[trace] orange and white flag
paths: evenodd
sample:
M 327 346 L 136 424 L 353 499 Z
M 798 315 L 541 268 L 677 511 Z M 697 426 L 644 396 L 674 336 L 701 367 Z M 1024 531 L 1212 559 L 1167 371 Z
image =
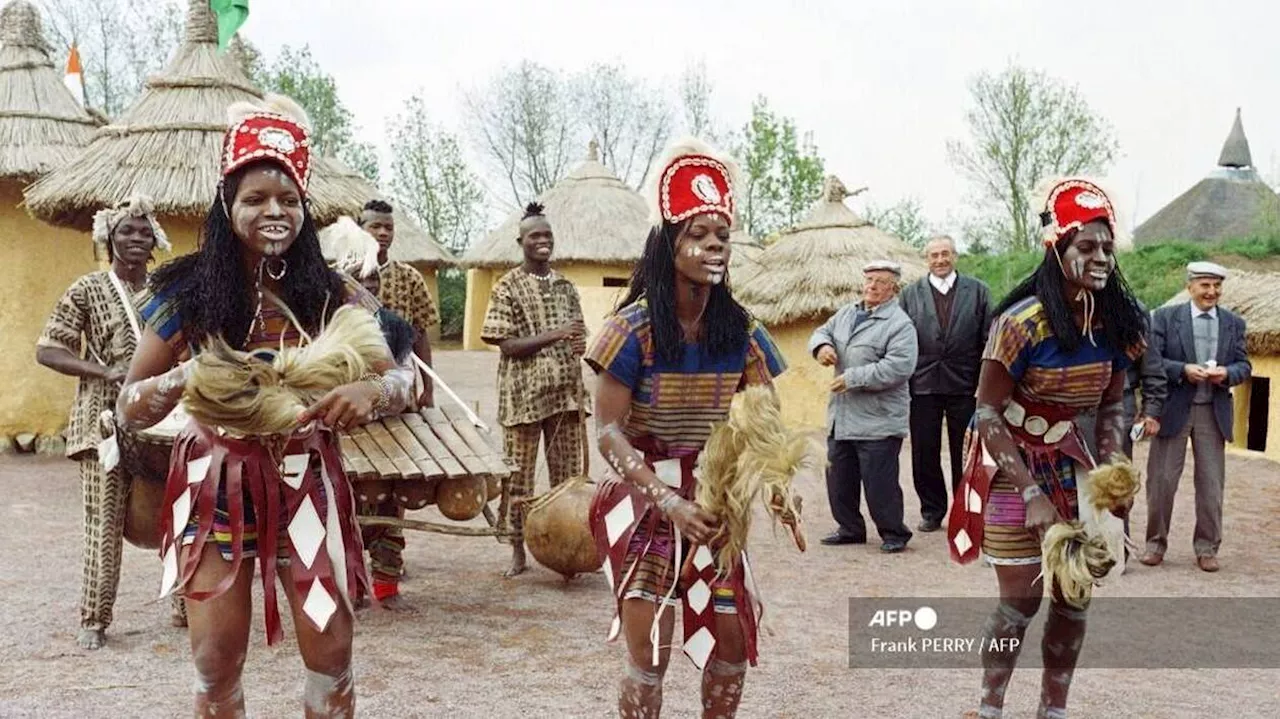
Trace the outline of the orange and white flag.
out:
M 64 83 L 80 105 L 85 106 L 85 90 L 81 60 L 77 46 L 73 43 L 68 57 L 64 79 Z

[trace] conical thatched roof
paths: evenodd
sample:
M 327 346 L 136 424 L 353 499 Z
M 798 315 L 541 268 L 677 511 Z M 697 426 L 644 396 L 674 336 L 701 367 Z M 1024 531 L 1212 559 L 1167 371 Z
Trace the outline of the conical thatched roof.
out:
M 1198 183 L 1168 204 L 1136 228 L 1133 237 L 1136 244 L 1173 240 L 1212 242 L 1252 236 L 1280 220 L 1280 198 L 1262 181 L 1253 167 L 1249 147 L 1238 110 L 1232 128 L 1220 154 L 1219 167 Z
M 859 298 L 862 278 L 861 267 L 872 260 L 885 259 L 900 263 L 903 268 L 903 281 L 908 282 L 925 275 L 926 267 L 919 253 L 896 237 L 880 230 L 848 208 L 842 200 L 850 194 L 838 178 L 831 176 L 827 180 L 823 198 L 817 202 L 807 217 L 796 226 L 782 231 L 775 242 L 760 254 L 758 262 L 765 270 L 735 285 L 734 294 L 757 318 L 769 325 L 781 325 L 810 320 L 824 320 L 840 307 Z
M 1218 162 L 1220 167 L 1244 168 L 1253 166 L 1249 144 L 1243 130 L 1240 108 L 1237 108 L 1235 119 L 1229 135 L 1222 148 Z
M 598 160 L 596 146 L 593 140 L 586 160 L 536 200 L 546 206 L 545 213 L 555 235 L 554 263 L 626 264 L 637 261 L 641 256 L 650 226 L 647 205 L 641 195 L 626 185 Z M 468 267 L 505 267 L 517 265 L 522 261 L 521 250 L 516 240 L 523 208 L 518 208 L 505 222 L 465 253 L 461 263 Z
M 25 202 L 34 215 L 49 223 L 88 229 L 93 212 L 134 192 L 151 195 L 161 215 L 202 216 L 211 205 L 218 180 L 221 143 L 227 126 L 226 108 L 234 102 L 259 98 L 263 95 L 243 74 L 232 54 L 218 51 L 216 23 L 207 0 L 190 0 L 184 41 L 169 64 L 159 75 L 149 78 L 139 98 L 117 121 L 97 131 L 87 149 L 69 164 L 53 172 L 28 189 Z M 369 183 L 334 160 L 316 158 L 308 192 L 316 222 L 324 225 L 342 214 L 358 212 L 364 201 L 378 193 Z
M 1241 315 L 1246 321 L 1246 350 L 1252 355 L 1280 355 L 1280 297 L 1275 289 L 1280 285 L 1280 272 L 1251 272 L 1233 270 L 1223 284 L 1223 290 L 1220 305 Z M 1166 306 L 1190 301 L 1188 293 L 1184 290 L 1168 301 Z
M 0 12 L 0 177 L 28 181 L 66 164 L 88 144 L 98 122 L 81 107 L 64 84 L 61 72 L 50 58 L 38 10 L 26 0 L 12 0 Z
M 398 261 L 435 268 L 445 265 L 457 264 L 457 258 L 430 235 L 425 229 L 397 206 L 394 206 L 393 216 L 395 223 L 395 240 L 387 254 L 390 260 Z

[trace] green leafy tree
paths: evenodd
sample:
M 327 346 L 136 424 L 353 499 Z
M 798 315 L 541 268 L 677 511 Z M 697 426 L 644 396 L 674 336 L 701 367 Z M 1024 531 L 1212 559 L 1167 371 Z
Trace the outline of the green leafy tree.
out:
M 419 94 L 406 100 L 402 112 L 390 122 L 390 140 L 393 154 L 391 188 L 400 206 L 422 223 L 431 235 L 455 252 L 463 252 L 483 223 L 483 190 L 464 160 L 457 138 L 431 122 L 425 101 Z
M 813 202 L 820 196 L 824 179 L 824 165 L 810 134 L 800 134 L 791 118 L 778 116 L 769 106 L 767 99 L 761 96 L 753 103 L 751 120 L 745 125 L 735 147 L 735 154 L 742 163 L 744 189 L 737 201 L 745 228 L 752 236 L 761 237 L 796 223 Z
M 372 144 L 357 141 L 354 136 L 356 129 L 351 112 L 340 99 L 335 79 L 316 63 L 308 46 L 296 49 L 285 45 L 269 65 L 261 60 L 242 59 L 242 64 L 247 65 L 251 73 L 251 79 L 265 91 L 286 95 L 299 103 L 308 114 L 311 125 L 312 148 L 319 154 L 336 157 L 375 183 L 380 179 L 376 148 Z
M 896 236 L 916 249 L 923 249 L 932 234 L 930 224 L 925 216 L 919 200 L 913 197 L 908 197 L 886 207 L 881 208 L 874 205 L 867 205 L 865 212 L 867 219 L 878 228 Z
M 1040 72 L 1012 65 L 999 74 L 981 73 L 970 82 L 972 104 L 965 117 L 970 131 L 968 141 L 952 140 L 947 143 L 949 162 L 969 180 L 975 191 L 975 229 L 984 233 L 980 240 L 983 245 L 1013 249 L 1033 248 L 1039 232 L 1038 209 L 1031 207 L 1034 188 L 1043 180 L 1054 176 L 1101 173 L 1108 167 L 1119 149 L 1109 123 L 1093 112 L 1078 89 Z

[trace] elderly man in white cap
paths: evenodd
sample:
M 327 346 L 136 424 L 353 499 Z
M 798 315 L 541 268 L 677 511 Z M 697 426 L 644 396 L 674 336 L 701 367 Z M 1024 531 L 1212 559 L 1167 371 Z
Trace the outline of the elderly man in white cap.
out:
M 827 421 L 829 467 L 827 473 L 828 498 L 838 529 L 820 541 L 828 545 L 866 543 L 866 526 L 860 511 L 860 489 L 866 487 L 868 508 L 882 541 L 881 552 L 902 552 L 913 534 L 904 523 L 903 495 L 899 483 L 899 456 L 903 439 L 908 434 L 910 398 L 908 383 L 917 363 L 918 347 L 915 327 L 897 299 L 902 270 L 896 262 L 878 261 L 865 264 L 862 301 L 843 307 L 811 336 L 808 349 L 821 365 L 834 367 L 836 374 L 832 382 Z
M 1225 476 L 1225 442 L 1232 440 L 1233 408 L 1230 388 L 1249 379 L 1252 369 L 1245 349 L 1245 319 L 1218 305 L 1227 269 L 1210 262 L 1191 262 L 1187 267 L 1189 302 L 1160 308 L 1152 314 L 1152 351 L 1161 358 L 1170 385 L 1157 437 L 1153 439 L 1148 461 L 1146 553 L 1140 560 L 1148 566 L 1161 565 L 1166 550 L 1175 494 L 1183 470 L 1187 440 L 1191 440 L 1194 457 L 1194 479 L 1196 514 L 1193 544 L 1199 568 L 1207 572 L 1219 571 L 1217 555 L 1221 541 L 1223 492 Z

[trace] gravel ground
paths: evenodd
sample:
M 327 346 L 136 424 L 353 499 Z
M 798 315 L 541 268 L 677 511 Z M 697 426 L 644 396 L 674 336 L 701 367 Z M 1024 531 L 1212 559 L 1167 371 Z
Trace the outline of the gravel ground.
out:
M 361 613 L 357 629 L 355 671 L 361 714 L 376 717 L 610 717 L 624 650 L 602 642 L 612 613 L 603 574 L 580 577 L 568 584 L 541 566 L 510 582 L 499 577 L 508 559 L 506 548 L 488 539 L 410 533 L 404 594 L 419 610 L 412 616 L 374 610 Z M 0 457 L 0 591 L 0 717 L 179 717 L 189 713 L 192 676 L 185 633 L 168 626 L 168 601 L 156 599 L 160 570 L 155 553 L 126 546 L 122 585 L 106 649 L 84 652 L 75 645 L 81 542 L 76 468 L 70 461 L 28 457 Z M 815 541 L 832 526 L 822 483 L 814 476 L 800 477 L 811 550 L 800 556 L 785 536 L 758 522 L 752 556 L 767 606 L 760 666 L 750 672 L 741 717 L 879 717 L 932 719 L 957 716 L 977 699 L 980 678 L 977 670 L 852 670 L 848 668 L 848 597 L 983 597 L 996 591 L 992 570 L 948 562 L 943 534 L 917 535 L 904 555 L 881 556 L 874 545 L 827 548 Z M 1174 523 L 1174 541 L 1163 567 L 1154 570 L 1132 562 L 1127 574 L 1098 592 L 1100 596 L 1280 597 L 1280 465 L 1232 454 L 1228 460 L 1227 513 L 1221 572 L 1211 576 L 1196 570 L 1189 542 L 1193 520 L 1189 463 Z M 1082 670 L 1072 689 L 1074 718 L 1276 717 L 1280 670 Z M 266 648 L 258 611 L 244 680 L 250 717 L 299 717 L 303 667 L 290 638 L 276 648 Z M 440 370 L 458 392 L 492 420 L 496 405 L 492 381 L 496 354 L 437 352 Z M 696 716 L 698 675 L 686 659 L 674 658 L 665 689 L 668 716 Z M 1028 668 L 1014 675 L 1007 703 L 1009 717 L 1033 717 L 1040 672 Z M 909 522 L 919 512 L 910 483 L 909 453 L 904 447 L 902 473 Z M 415 515 L 444 522 L 431 508 Z M 1137 517 L 1133 535 L 1141 537 L 1143 518 Z

